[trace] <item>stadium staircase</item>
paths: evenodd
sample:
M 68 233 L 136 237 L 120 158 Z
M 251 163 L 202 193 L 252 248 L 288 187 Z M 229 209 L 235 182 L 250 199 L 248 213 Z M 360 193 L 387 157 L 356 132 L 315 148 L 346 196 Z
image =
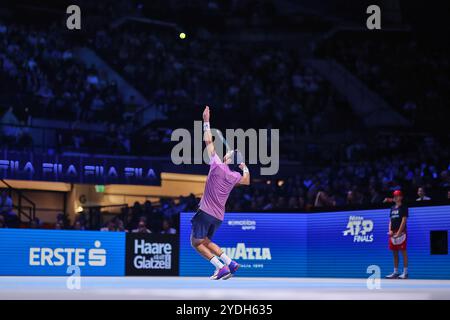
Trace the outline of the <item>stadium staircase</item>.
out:
M 342 96 L 346 97 L 355 113 L 362 120 L 366 127 L 372 128 L 381 127 L 408 127 L 412 125 L 410 121 L 405 118 L 397 112 L 380 96 L 371 90 L 348 70 L 340 64 L 333 60 L 317 59 L 307 59 L 305 62 L 306 65 L 314 69 L 323 77 L 331 83 Z
M 16 203 L 13 202 L 13 209 L 16 209 L 18 220 L 19 218 L 19 223 L 25 223 L 30 222 L 34 220 L 36 216 L 36 204 L 26 196 L 24 195 L 22 191 L 13 187 L 4 180 L 0 178 L 0 187 L 7 190 L 8 195 L 14 200 L 12 201 L 16 200 Z

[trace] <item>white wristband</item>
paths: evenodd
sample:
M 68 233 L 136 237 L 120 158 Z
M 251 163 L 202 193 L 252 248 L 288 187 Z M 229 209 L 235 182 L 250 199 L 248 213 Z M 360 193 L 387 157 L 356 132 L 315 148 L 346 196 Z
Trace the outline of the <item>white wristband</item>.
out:
M 242 169 L 244 174 L 247 173 L 249 173 L 249 170 L 245 165 L 243 169 Z
M 206 131 L 210 130 L 210 123 L 208 122 L 204 122 L 203 125 L 203 130 Z

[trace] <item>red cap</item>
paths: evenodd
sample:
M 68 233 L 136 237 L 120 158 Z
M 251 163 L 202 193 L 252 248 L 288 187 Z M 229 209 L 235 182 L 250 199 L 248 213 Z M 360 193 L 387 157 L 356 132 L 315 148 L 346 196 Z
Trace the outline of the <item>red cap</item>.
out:
M 395 190 L 393 193 L 394 198 L 396 196 L 403 196 L 402 192 L 400 191 L 402 190 Z

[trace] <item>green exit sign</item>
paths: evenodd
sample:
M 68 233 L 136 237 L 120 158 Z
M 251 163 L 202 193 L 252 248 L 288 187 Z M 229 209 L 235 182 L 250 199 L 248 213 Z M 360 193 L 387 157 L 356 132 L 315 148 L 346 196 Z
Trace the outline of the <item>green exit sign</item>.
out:
M 105 186 L 103 185 L 95 185 L 95 188 L 96 192 L 101 193 L 105 192 Z

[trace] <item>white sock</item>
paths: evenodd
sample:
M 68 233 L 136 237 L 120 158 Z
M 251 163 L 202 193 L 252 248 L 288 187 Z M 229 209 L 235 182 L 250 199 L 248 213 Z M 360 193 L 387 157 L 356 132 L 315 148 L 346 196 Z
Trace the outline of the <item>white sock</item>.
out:
M 404 269 L 403 273 L 406 274 L 408 274 L 408 268 L 404 268 Z
M 219 260 L 217 256 L 212 256 L 214 257 L 210 259 L 210 262 L 217 268 L 215 269 L 220 269 L 225 266 L 224 265 L 220 260 Z
M 394 273 L 398 273 L 398 268 L 394 268 Z
M 220 259 L 227 265 L 228 265 L 232 262 L 231 258 L 230 258 L 224 253 L 223 252 L 220 256 Z

